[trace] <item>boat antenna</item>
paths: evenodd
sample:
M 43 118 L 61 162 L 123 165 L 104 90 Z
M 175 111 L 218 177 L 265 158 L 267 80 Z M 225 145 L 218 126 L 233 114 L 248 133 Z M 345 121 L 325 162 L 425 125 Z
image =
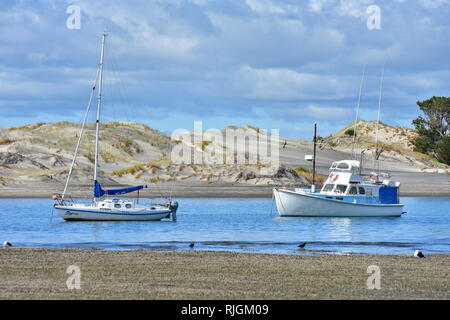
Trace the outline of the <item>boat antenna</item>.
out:
M 360 105 L 362 92 L 364 81 L 366 68 L 366 64 L 365 62 L 363 69 L 363 71 L 360 83 L 359 92 L 357 103 L 356 115 L 354 125 L 353 131 L 352 146 L 352 155 L 353 159 L 356 159 L 355 152 L 356 133 L 357 123 L 358 122 Z
M 107 35 L 105 31 L 102 36 L 102 40 L 101 53 L 99 68 L 99 85 L 97 106 L 96 125 L 95 148 L 95 153 L 94 176 L 94 185 L 97 180 L 98 170 L 98 164 L 99 142 L 99 138 L 100 112 L 102 92 L 102 87 L 104 58 L 104 54 L 105 40 Z
M 312 186 L 312 190 L 315 190 L 315 176 L 316 158 L 316 153 L 317 135 L 317 123 L 314 123 L 314 134 L 313 141 L 314 145 L 313 158 L 313 165 Z
M 381 107 L 383 88 L 383 84 L 385 67 L 385 63 L 383 63 L 382 71 L 380 81 L 379 99 L 378 104 L 378 111 L 376 128 L 375 151 L 373 162 L 373 167 L 375 171 L 375 164 L 377 164 L 377 168 L 378 174 L 379 176 L 379 160 L 377 156 L 378 150 L 378 139 L 379 127 L 381 112 Z

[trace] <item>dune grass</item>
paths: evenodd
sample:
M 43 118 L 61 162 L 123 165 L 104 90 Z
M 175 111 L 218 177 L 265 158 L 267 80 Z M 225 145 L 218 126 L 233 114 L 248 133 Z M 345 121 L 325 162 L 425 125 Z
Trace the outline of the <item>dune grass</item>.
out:
M 10 144 L 16 141 L 8 138 L 2 138 L 4 139 L 0 139 L 0 145 L 5 145 Z
M 163 159 L 155 160 L 150 161 L 145 163 L 139 164 L 134 165 L 121 170 L 114 171 L 112 174 L 114 176 L 121 177 L 128 174 L 131 175 L 135 175 L 139 173 L 140 172 L 150 171 L 152 169 L 164 169 L 171 165 L 171 163 L 170 159 L 164 158 Z
M 306 178 L 309 183 L 312 183 L 313 172 L 312 169 L 308 169 L 303 167 L 298 167 L 293 170 L 297 173 L 297 175 L 304 177 L 305 178 Z M 317 174 L 317 172 L 316 171 L 315 178 L 316 182 L 318 182 L 322 184 L 326 181 L 326 178 L 322 176 Z

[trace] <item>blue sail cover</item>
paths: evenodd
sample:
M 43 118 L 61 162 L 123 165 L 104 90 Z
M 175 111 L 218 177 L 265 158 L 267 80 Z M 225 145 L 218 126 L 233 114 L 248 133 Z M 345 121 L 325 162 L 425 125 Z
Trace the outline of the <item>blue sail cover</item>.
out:
M 107 195 L 118 195 L 125 194 L 136 191 L 140 190 L 147 187 L 143 185 L 125 188 L 119 189 L 115 189 L 105 190 L 103 189 L 98 181 L 95 181 L 94 186 L 94 197 L 97 198 L 101 197 L 106 194 Z

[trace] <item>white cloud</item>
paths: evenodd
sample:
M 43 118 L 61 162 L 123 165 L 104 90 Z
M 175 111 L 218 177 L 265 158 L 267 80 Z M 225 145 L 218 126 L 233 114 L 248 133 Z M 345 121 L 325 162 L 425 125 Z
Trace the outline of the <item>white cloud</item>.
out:
M 327 119 L 327 120 L 338 119 L 338 120 L 342 119 L 346 119 L 352 114 L 352 110 L 347 108 L 329 107 L 321 107 L 314 105 L 310 104 L 303 110 L 306 111 L 309 115 L 309 117 L 322 120 Z
M 250 9 L 255 12 L 260 14 L 277 15 L 286 15 L 291 14 L 289 15 L 295 14 L 295 15 L 299 14 L 300 10 L 301 10 L 298 6 L 289 4 L 282 3 L 282 1 L 277 1 L 276 4 L 270 0 L 245 0 L 245 2 Z
M 366 10 L 369 5 L 374 1 L 372 0 L 340 0 L 340 4 L 337 8 L 337 13 L 342 16 L 349 16 L 353 17 L 358 18 L 366 17 Z
M 330 6 L 336 0 L 309 0 L 309 10 L 316 13 L 320 13 L 325 6 Z
M 425 8 L 430 9 L 435 9 L 445 4 L 449 4 L 449 0 L 420 0 L 420 2 Z
M 348 119 L 352 114 L 352 110 L 347 108 L 337 107 L 322 107 L 310 104 L 303 111 L 307 113 L 308 117 L 311 118 L 321 120 L 330 120 L 337 119 L 335 120 Z
M 121 80 L 127 85 L 133 103 L 145 114 L 160 115 L 173 114 L 181 123 L 188 113 L 203 116 L 230 114 L 237 117 L 265 114 L 270 124 L 278 119 L 281 127 L 295 109 L 318 119 L 325 119 L 328 113 L 340 117 L 345 115 L 342 109 L 352 110 L 349 117 L 340 121 L 352 121 L 362 66 L 367 61 L 368 78 L 363 97 L 364 108 L 371 111 L 376 103 L 381 64 L 386 61 L 387 67 L 385 91 L 386 118 L 393 118 L 400 113 L 415 117 L 415 102 L 434 95 L 449 95 L 450 69 L 448 55 L 450 26 L 448 22 L 449 0 L 421 1 L 329 0 L 263 0 L 229 1 L 191 0 L 136 0 L 132 3 L 108 0 L 69 0 L 65 1 L 37 0 L 2 3 L 0 18 L 1 41 L 0 46 L 0 88 L 2 113 L 20 105 L 46 113 L 49 119 L 66 116 L 63 104 L 81 112 L 98 62 L 100 35 L 105 27 L 111 31 L 107 44 L 107 60 L 113 54 Z M 380 4 L 383 16 L 383 30 L 374 32 L 368 31 L 365 24 L 366 8 L 371 4 Z M 81 30 L 71 31 L 65 27 L 66 6 L 75 2 L 82 7 Z M 167 128 L 178 125 L 167 120 L 159 122 Z
M 281 7 L 273 4 L 270 0 L 245 0 L 246 4 L 255 12 L 265 14 L 263 13 L 276 14 L 284 14 L 285 10 Z
M 140 53 L 144 55 L 154 55 L 170 59 L 188 60 L 193 58 L 194 54 L 193 52 L 200 42 L 200 36 L 196 30 L 186 21 L 182 19 L 175 19 L 171 16 L 170 12 L 152 2 L 148 2 L 141 10 L 115 2 L 106 4 L 104 1 L 83 1 L 79 1 L 83 11 L 90 19 L 100 21 L 100 19 L 109 20 L 125 31 L 125 35 L 111 33 L 117 45 L 117 49 L 122 51 L 122 53 Z M 173 5 L 180 5 L 176 0 Z
M 312 98 L 318 95 L 326 95 L 330 98 L 336 98 L 342 92 L 338 78 L 333 76 L 298 72 L 290 69 L 282 68 L 270 68 L 258 69 L 247 66 L 242 66 L 234 77 L 235 88 L 241 88 L 243 95 L 253 99 L 279 99 L 283 100 Z

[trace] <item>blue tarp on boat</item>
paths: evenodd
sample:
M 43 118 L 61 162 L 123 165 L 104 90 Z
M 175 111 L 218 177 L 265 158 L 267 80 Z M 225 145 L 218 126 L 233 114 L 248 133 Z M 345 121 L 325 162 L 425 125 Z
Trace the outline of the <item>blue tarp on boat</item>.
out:
M 379 190 L 379 198 L 381 203 L 384 204 L 397 204 L 398 202 L 398 188 L 396 187 L 390 187 L 384 186 L 386 187 L 381 187 Z
M 94 186 L 94 197 L 97 198 L 101 197 L 106 194 L 107 195 L 118 195 L 125 194 L 136 191 L 140 190 L 147 187 L 147 186 L 142 185 L 119 189 L 115 189 L 105 190 L 103 189 L 98 181 L 95 181 Z

